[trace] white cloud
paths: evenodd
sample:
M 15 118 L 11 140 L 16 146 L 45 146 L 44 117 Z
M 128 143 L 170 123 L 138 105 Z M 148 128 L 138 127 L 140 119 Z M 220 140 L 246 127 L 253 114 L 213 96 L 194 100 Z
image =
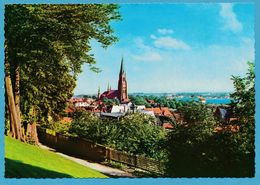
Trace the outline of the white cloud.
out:
M 177 38 L 169 37 L 159 37 L 161 38 L 156 38 L 154 42 L 154 45 L 159 48 L 170 49 L 189 50 L 192 48 L 190 46 L 181 40 L 175 39 Z
M 137 48 L 145 50 L 149 50 L 152 48 L 149 46 L 145 45 L 143 39 L 139 37 L 135 39 L 134 38 L 134 42 Z
M 158 31 L 157 29 L 158 33 L 163 34 L 171 34 L 175 32 L 171 29 L 161 28 L 163 29 L 158 29 Z
M 236 15 L 233 10 L 233 4 L 229 3 L 221 3 L 220 5 L 221 7 L 220 14 L 223 19 L 224 23 L 224 28 L 225 30 L 229 30 L 235 33 L 241 32 L 243 28 L 243 25 L 239 21 L 236 16 Z
M 154 51 L 155 52 L 149 51 L 151 52 L 147 52 L 141 55 L 134 55 L 133 58 L 134 60 L 141 61 L 151 61 L 149 62 L 157 61 L 161 61 L 163 58 L 160 54 Z
M 150 62 L 155 61 L 162 61 L 164 57 L 163 57 L 162 53 L 168 52 L 166 51 L 169 50 L 173 50 L 171 49 L 180 50 L 190 50 L 191 48 L 190 46 L 181 40 L 168 36 L 163 37 L 159 37 L 155 35 L 151 34 L 150 37 L 151 41 L 152 41 L 150 45 L 145 44 L 143 39 L 140 37 L 134 39 L 136 50 L 132 55 L 133 60 L 140 61 L 146 61 Z
M 139 61 L 161 61 L 163 58 L 157 50 L 156 52 L 156 49 L 150 46 L 144 44 L 144 43 L 143 39 L 139 38 L 136 38 L 134 41 L 138 50 L 138 54 L 133 54 L 133 59 Z

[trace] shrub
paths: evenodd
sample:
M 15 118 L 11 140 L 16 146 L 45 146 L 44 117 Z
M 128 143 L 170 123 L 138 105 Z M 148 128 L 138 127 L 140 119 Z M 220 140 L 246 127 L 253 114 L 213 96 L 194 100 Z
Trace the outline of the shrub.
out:
M 161 143 L 166 138 L 166 134 L 164 130 L 156 125 L 156 120 L 152 117 L 148 115 L 137 113 L 129 114 L 119 120 L 104 118 L 100 118 L 93 114 L 89 112 L 85 112 L 76 118 L 75 118 L 71 126 L 70 132 L 76 134 L 80 137 L 84 138 L 89 139 L 100 144 L 103 144 L 110 147 L 133 154 L 144 155 L 153 158 L 162 158 L 164 154 Z
M 185 107 L 180 110 L 183 115 L 184 119 L 184 124 L 176 125 L 170 133 L 166 143 L 166 146 L 169 152 L 168 171 L 169 176 L 183 176 L 187 177 L 196 176 L 207 176 L 210 172 L 211 168 L 209 160 L 212 160 L 212 156 L 210 148 L 211 143 L 211 139 L 214 133 L 214 129 L 217 123 L 216 123 L 211 110 L 206 107 L 206 105 L 199 103 L 191 102 Z

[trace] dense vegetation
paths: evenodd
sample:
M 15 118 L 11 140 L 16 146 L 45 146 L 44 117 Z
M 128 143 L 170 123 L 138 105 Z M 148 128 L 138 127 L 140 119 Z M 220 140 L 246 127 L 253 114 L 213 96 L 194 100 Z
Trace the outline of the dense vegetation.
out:
M 23 143 L 19 141 L 13 139 L 9 137 L 5 137 L 5 177 L 10 178 L 81 178 L 96 177 L 103 178 L 107 176 L 97 171 L 88 168 L 72 161 L 50 151 L 47 151 L 38 147 Z
M 8 133 L 19 140 L 26 140 L 26 136 L 22 129 L 30 130 L 32 124 L 34 128 L 34 132 L 36 132 L 36 123 L 48 122 L 50 118 L 59 119 L 60 114 L 66 107 L 67 100 L 71 98 L 76 82 L 77 76 L 81 71 L 81 67 L 84 63 L 89 64 L 90 70 L 97 72 L 100 70 L 95 67 L 96 62 L 93 54 L 90 54 L 91 49 L 90 40 L 94 40 L 100 43 L 103 47 L 107 47 L 117 40 L 110 25 L 111 21 L 120 19 L 117 5 L 113 4 L 48 5 L 49 4 L 36 5 L 14 4 L 5 5 L 5 75 L 6 97 L 7 113 L 6 117 L 7 123 Z
M 160 127 L 156 125 L 156 120 L 151 116 L 139 113 L 130 114 L 125 116 L 119 120 L 115 119 L 112 120 L 107 118 L 103 118 L 101 119 L 95 115 L 89 112 L 78 112 L 75 116 L 75 118 L 71 125 L 69 132 L 83 138 L 89 139 L 95 142 L 123 151 L 133 154 L 138 155 L 143 155 L 152 158 L 161 159 L 164 155 L 164 151 L 161 147 L 162 142 L 166 139 L 166 132 Z
M 139 95 L 133 96 L 135 95 L 130 95 L 129 97 L 131 100 L 131 102 L 137 105 L 144 105 L 149 108 L 150 107 L 156 106 L 167 107 L 174 109 L 176 109 L 185 105 L 186 105 L 186 102 L 180 101 L 176 99 L 167 99 L 167 97 L 165 96 L 160 96 L 162 97 L 150 95 L 151 96 L 143 96 Z M 148 100 L 152 100 L 156 103 L 153 104 L 148 102 Z
M 202 104 L 192 104 L 185 107 L 182 111 L 184 118 L 185 124 L 176 126 L 169 135 L 166 146 L 169 152 L 168 175 L 175 177 L 196 177 L 200 176 L 215 177 L 254 177 L 254 159 L 255 155 L 254 148 L 254 114 L 255 102 L 254 97 L 255 93 L 254 84 L 254 65 L 249 62 L 249 71 L 246 77 L 232 77 L 234 83 L 235 91 L 231 96 L 235 99 L 232 104 L 236 116 L 240 119 L 235 122 L 233 126 L 239 126 L 239 130 L 233 130 L 232 127 L 227 127 L 216 120 L 214 120 L 213 113 Z M 216 126 L 223 127 L 220 132 L 216 131 Z

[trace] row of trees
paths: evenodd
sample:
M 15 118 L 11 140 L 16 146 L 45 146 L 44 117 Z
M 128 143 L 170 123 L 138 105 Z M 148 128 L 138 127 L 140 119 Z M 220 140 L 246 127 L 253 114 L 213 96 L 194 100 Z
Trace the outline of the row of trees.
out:
M 155 106 L 147 101 L 149 100 L 153 100 L 157 106 L 168 107 L 173 109 L 177 109 L 181 107 L 186 105 L 186 102 L 180 101 L 176 99 L 167 99 L 167 97 L 165 96 L 160 97 L 156 96 L 144 96 L 140 95 L 134 96 L 135 95 L 130 95 L 129 97 L 131 100 L 131 102 L 137 105 L 144 105 L 149 108 L 150 107 Z
M 81 72 L 81 66 L 85 63 L 89 64 L 90 70 L 97 72 L 100 70 L 95 67 L 96 62 L 93 55 L 89 53 L 91 50 L 90 40 L 95 40 L 100 43 L 105 48 L 113 43 L 117 40 L 110 25 L 111 21 L 120 19 L 117 5 L 111 4 L 93 4 L 71 5 L 27 5 L 16 4 L 5 6 L 5 80 L 7 117 L 6 118 L 10 134 L 17 139 L 25 141 L 26 136 L 23 131 L 26 128 L 36 134 L 36 124 L 47 120 L 51 117 L 59 117 L 60 112 L 66 107 L 66 102 L 72 95 L 76 82 L 77 75 Z M 23 128 L 23 124 L 28 126 Z

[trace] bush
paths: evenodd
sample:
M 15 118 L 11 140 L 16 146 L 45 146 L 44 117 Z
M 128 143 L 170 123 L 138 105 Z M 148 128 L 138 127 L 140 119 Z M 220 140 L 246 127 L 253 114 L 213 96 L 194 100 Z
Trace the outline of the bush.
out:
M 156 125 L 156 120 L 152 117 L 148 115 L 137 113 L 129 114 L 119 120 L 110 119 L 106 118 L 100 118 L 89 112 L 85 112 L 76 118 L 75 118 L 71 126 L 70 132 L 76 134 L 80 137 L 88 139 L 100 144 L 103 144 L 110 147 L 133 154 L 138 155 L 142 155 L 157 159 L 162 158 L 164 154 L 161 143 L 166 138 L 166 134 L 164 130 Z
M 180 124 L 174 127 L 170 133 L 168 138 L 166 144 L 169 154 L 168 168 L 167 173 L 168 171 L 169 176 L 188 177 L 197 176 L 208 176 L 212 167 L 210 166 L 210 162 L 212 159 L 212 153 L 210 148 L 212 137 L 214 134 L 214 129 L 217 124 L 210 109 L 207 108 L 206 105 L 199 103 L 191 102 L 185 107 L 180 110 L 183 115 L 184 119 L 184 124 Z
M 74 119 L 71 125 L 70 132 L 70 133 L 74 134 L 73 133 L 82 138 L 90 139 L 91 140 L 97 143 L 104 144 L 107 139 L 108 136 L 110 131 L 110 127 L 108 125 L 107 126 L 105 121 L 103 124 L 102 120 L 98 119 L 100 118 L 94 114 L 90 112 L 85 111 L 79 112 L 79 111 L 74 115 Z
M 164 130 L 156 124 L 156 120 L 152 117 L 148 115 L 140 113 L 133 113 L 135 114 L 130 114 L 122 118 L 118 123 L 117 129 L 118 133 L 112 140 L 114 142 L 109 145 L 112 147 L 114 147 L 120 150 L 126 151 L 133 154 L 144 155 L 153 158 L 161 159 L 163 156 L 163 148 L 161 148 L 161 142 L 166 138 L 166 134 Z
M 235 122 L 236 126 L 240 126 L 238 132 L 224 127 L 221 132 L 216 132 L 215 127 L 220 124 L 214 120 L 213 113 L 205 105 L 192 102 L 184 106 L 180 109 L 183 115 L 185 124 L 174 127 L 166 143 L 169 156 L 168 166 L 167 171 L 169 176 L 188 177 L 253 177 L 255 170 L 255 153 L 254 149 L 255 127 L 255 118 L 254 120 L 255 109 L 254 68 L 253 63 L 249 63 L 249 71 L 245 78 L 237 77 L 232 77 L 236 91 L 230 95 L 234 100 L 231 104 L 240 121 Z

